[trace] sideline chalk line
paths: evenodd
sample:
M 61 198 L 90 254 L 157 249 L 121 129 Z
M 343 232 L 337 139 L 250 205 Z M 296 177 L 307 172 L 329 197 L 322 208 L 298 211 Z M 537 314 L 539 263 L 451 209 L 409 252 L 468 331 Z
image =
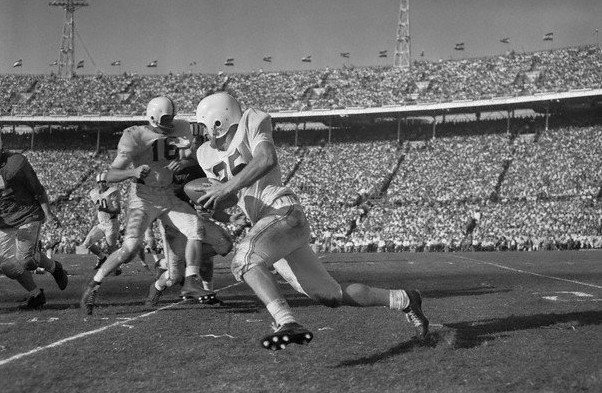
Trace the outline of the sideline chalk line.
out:
M 472 258 L 454 255 L 449 255 L 455 258 L 473 261 L 483 264 L 494 266 L 503 269 L 516 272 L 522 273 L 555 280 L 567 282 L 575 284 L 582 285 L 599 289 L 602 289 L 602 286 L 584 282 L 575 280 L 566 279 L 558 277 L 542 274 L 520 269 L 513 268 L 495 263 Z
M 135 321 L 155 314 L 160 311 L 165 310 L 186 302 L 186 300 L 181 300 L 178 302 L 172 303 L 152 311 L 139 315 L 135 317 L 127 318 L 118 321 L 106 326 L 89 331 L 80 333 L 70 337 L 65 338 L 50 344 L 43 346 L 37 347 L 29 351 L 17 354 L 5 359 L 0 360 L 0 366 L 3 366 L 9 363 L 22 358 L 33 355 L 44 350 L 60 346 L 64 344 L 78 339 L 96 334 L 117 326 L 127 326 L 127 323 Z M 243 282 L 238 282 L 231 285 L 215 290 L 214 292 L 218 292 L 240 284 Z

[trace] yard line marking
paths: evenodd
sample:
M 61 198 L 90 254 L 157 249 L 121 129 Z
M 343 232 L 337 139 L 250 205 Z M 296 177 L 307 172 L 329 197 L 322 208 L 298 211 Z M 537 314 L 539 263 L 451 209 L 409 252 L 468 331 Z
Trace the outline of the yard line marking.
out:
M 597 285 L 589 283 L 552 276 L 541 274 L 520 269 L 513 268 L 495 263 L 489 262 L 484 261 L 472 258 L 464 257 L 460 256 L 450 255 L 451 257 L 473 261 L 488 265 L 494 266 L 499 268 L 516 272 L 523 273 L 545 278 L 561 281 L 567 282 L 575 284 L 587 286 L 599 289 L 602 289 L 602 286 Z
M 0 367 L 14 361 L 35 354 L 44 350 L 60 346 L 71 341 L 96 334 L 117 326 L 124 326 L 129 327 L 125 322 L 132 322 L 155 314 L 160 311 L 168 309 L 186 302 L 185 300 L 181 300 L 181 301 L 170 304 L 147 313 L 145 313 L 135 317 L 123 319 L 106 326 L 93 330 L 85 332 L 69 337 L 60 340 L 45 346 L 37 347 L 29 351 L 18 354 L 15 355 L 6 359 L 0 360 Z M 214 291 L 217 292 L 240 284 L 243 282 L 238 282 L 236 283 Z

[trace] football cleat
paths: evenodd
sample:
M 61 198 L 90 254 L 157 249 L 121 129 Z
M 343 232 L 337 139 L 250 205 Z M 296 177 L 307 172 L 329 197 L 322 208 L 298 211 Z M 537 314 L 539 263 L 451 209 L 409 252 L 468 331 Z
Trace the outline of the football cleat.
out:
M 119 267 L 114 270 L 114 275 L 117 276 L 118 276 L 122 274 L 122 269 Z
M 80 301 L 80 307 L 85 310 L 87 315 L 92 315 L 95 306 L 95 302 L 98 292 L 99 286 L 92 279 L 86 286 L 84 292 Z
M 63 268 L 61 263 L 57 261 L 55 261 L 55 268 L 53 272 L 51 273 L 58 286 L 60 290 L 63 290 L 67 287 L 68 283 L 68 277 L 67 273 Z
M 155 283 L 153 282 L 150 287 L 148 296 L 145 302 L 146 306 L 154 308 L 158 306 L 160 299 L 162 296 L 164 291 L 160 290 L 159 290 L 155 287 Z
M 97 258 L 97 261 L 94 267 L 94 270 L 98 270 L 104 263 L 107 259 L 107 256 L 105 256 L 101 258 Z
M 288 344 L 293 343 L 300 345 L 306 345 L 310 343 L 313 338 L 313 334 L 301 325 L 295 322 L 290 322 L 277 327 L 273 333 L 262 338 L 261 345 L 265 348 L 274 351 L 285 349 Z
M 410 302 L 409 306 L 402 310 L 406 314 L 406 318 L 410 323 L 414 325 L 415 330 L 416 334 L 416 338 L 421 341 L 425 340 L 428 333 L 429 324 L 428 320 L 423 313 L 421 308 L 422 302 L 421 295 L 418 290 L 408 290 L 406 292 L 409 298 Z
M 212 291 L 210 291 L 203 289 L 201 281 L 199 277 L 193 275 L 185 277 L 180 296 L 184 299 L 191 299 L 189 298 L 197 299 L 202 303 L 208 304 L 206 302 L 212 301 L 216 299 L 216 294 Z
M 19 309 L 23 310 L 40 309 L 46 303 L 46 299 L 44 294 L 43 289 L 40 288 L 40 292 L 39 294 L 34 296 L 30 296 L 25 302 L 19 305 Z

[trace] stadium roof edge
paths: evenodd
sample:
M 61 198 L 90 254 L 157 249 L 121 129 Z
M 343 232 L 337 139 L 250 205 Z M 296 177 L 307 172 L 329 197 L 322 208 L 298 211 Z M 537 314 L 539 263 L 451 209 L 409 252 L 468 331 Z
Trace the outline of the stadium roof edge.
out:
M 527 96 L 505 97 L 495 97 L 477 100 L 464 100 L 434 103 L 409 103 L 397 105 L 389 105 L 378 107 L 350 107 L 339 109 L 321 109 L 296 111 L 292 110 L 280 111 L 269 113 L 275 121 L 300 122 L 309 120 L 313 121 L 331 117 L 379 117 L 434 116 L 446 114 L 452 114 L 521 109 L 528 109 L 547 102 L 602 97 L 602 89 L 583 89 L 550 93 L 539 93 Z M 147 122 L 145 116 L 117 115 L 112 116 L 96 114 L 30 116 L 20 114 L 8 116 L 0 116 L 0 124 L 4 125 L 15 124 L 39 125 L 58 124 L 80 124 L 84 123 L 93 124 L 143 124 Z M 195 122 L 194 114 L 185 113 L 176 117 L 191 122 Z

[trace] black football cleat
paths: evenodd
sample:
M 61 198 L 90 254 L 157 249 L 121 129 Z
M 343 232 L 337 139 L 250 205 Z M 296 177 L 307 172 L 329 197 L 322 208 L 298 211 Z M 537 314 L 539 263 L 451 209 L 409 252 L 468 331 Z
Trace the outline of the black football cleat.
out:
M 149 292 L 149 293 L 145 302 L 145 305 L 149 307 L 155 308 L 158 306 L 160 299 L 162 296 L 164 291 L 160 290 L 159 290 L 155 287 L 155 283 L 153 282 L 150 287 Z
M 41 309 L 46 302 L 46 298 L 42 288 L 41 290 L 40 288 L 40 292 L 39 294 L 34 296 L 30 296 L 25 302 L 19 305 L 19 310 L 24 310 Z
M 421 341 L 425 341 L 428 334 L 429 328 L 429 322 L 423 313 L 421 308 L 422 302 L 421 295 L 418 290 L 408 290 L 406 292 L 409 298 L 410 302 L 409 306 L 402 310 L 406 314 L 406 318 L 410 323 L 414 325 L 415 330 L 416 334 L 416 338 Z
M 58 286 L 60 290 L 64 290 L 67 287 L 68 283 L 68 275 L 66 271 L 64 269 L 61 263 L 57 261 L 55 261 L 55 268 L 53 272 L 51 273 Z
M 196 299 L 200 302 L 203 303 L 215 300 L 217 295 L 212 291 L 210 291 L 203 289 L 201 280 L 196 276 L 188 276 L 184 278 L 184 283 L 181 290 L 181 294 L 180 294 L 183 299 Z
M 85 311 L 87 315 L 92 315 L 95 306 L 95 302 L 98 292 L 99 286 L 92 279 L 86 286 L 84 292 L 80 301 L 80 307 Z
M 313 338 L 313 334 L 301 325 L 295 322 L 290 322 L 277 327 L 273 333 L 262 338 L 261 345 L 265 348 L 274 351 L 285 349 L 287 345 L 294 343 L 300 345 L 306 345 L 310 343 Z

